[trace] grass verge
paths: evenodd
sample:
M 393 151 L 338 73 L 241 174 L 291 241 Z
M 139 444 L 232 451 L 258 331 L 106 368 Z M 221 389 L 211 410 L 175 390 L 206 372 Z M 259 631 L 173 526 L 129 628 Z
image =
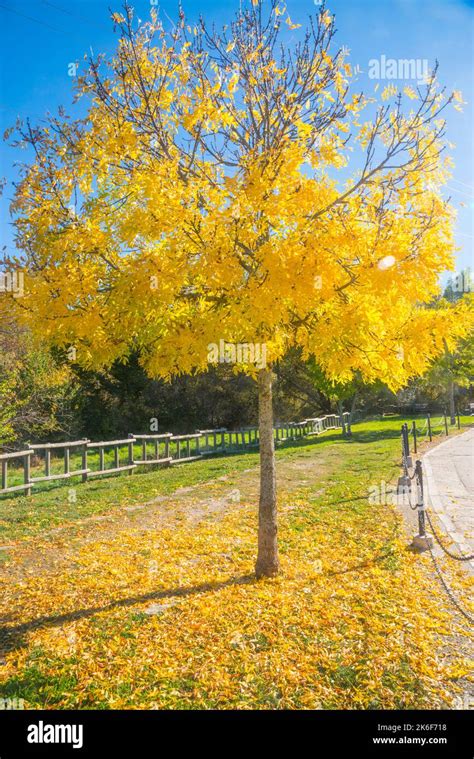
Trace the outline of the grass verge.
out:
M 6 585 L 2 600 L 4 619 L 0 695 L 25 699 L 28 708 L 372 708 L 437 708 L 451 703 L 467 668 L 463 652 L 468 633 L 462 621 L 452 617 L 430 570 L 429 557 L 411 554 L 400 518 L 389 504 L 368 504 L 368 488 L 383 481 L 389 482 L 398 475 L 400 418 L 356 425 L 351 441 L 334 434 L 279 450 L 281 577 L 257 583 L 252 574 L 256 545 L 255 476 L 244 471 L 257 463 L 255 454 L 201 462 L 169 470 L 83 486 L 82 514 L 114 511 L 126 501 L 150 500 L 152 488 L 169 493 L 176 508 L 176 521 L 164 524 L 143 522 L 78 545 L 60 566 L 37 571 L 33 568 L 20 580 Z M 214 480 L 196 494 L 196 500 L 213 502 L 232 487 L 240 489 L 240 502 L 230 501 L 224 510 L 202 509 L 198 520 L 189 518 L 193 496 L 171 496 L 175 486 L 207 481 Z M 40 547 L 41 535 L 33 541 L 25 529 L 4 567 L 7 573 L 22 561 L 24 545 Z M 64 557 L 68 534 L 48 540 L 48 550 Z M 59 522 L 55 491 L 51 504 L 48 524 Z M 467 580 L 461 573 L 452 580 L 461 593 Z M 455 639 L 454 653 L 445 641 Z

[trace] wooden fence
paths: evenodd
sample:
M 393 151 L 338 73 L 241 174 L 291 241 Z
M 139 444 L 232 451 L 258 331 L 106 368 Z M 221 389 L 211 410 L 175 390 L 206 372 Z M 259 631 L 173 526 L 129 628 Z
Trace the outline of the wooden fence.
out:
M 1 476 L 0 495 L 17 492 L 31 495 L 32 489 L 40 483 L 79 477 L 85 482 L 92 477 L 105 476 L 125 472 L 131 475 L 137 467 L 173 465 L 197 460 L 207 456 L 238 452 L 259 447 L 259 431 L 257 427 L 246 427 L 238 430 L 229 430 L 225 428 L 198 430 L 194 433 L 182 435 L 165 434 L 130 434 L 127 439 L 95 442 L 86 439 L 56 443 L 44 443 L 30 444 L 26 450 L 10 453 L 0 454 Z M 307 436 L 318 435 L 328 430 L 340 428 L 348 423 L 350 414 L 346 412 L 341 417 L 333 414 L 304 420 L 300 422 L 280 422 L 274 428 L 275 445 Z M 55 472 L 52 467 L 52 454 L 61 453 L 63 459 L 60 471 L 55 465 Z M 37 460 L 42 457 L 44 462 L 44 474 L 32 476 L 32 469 L 38 470 Z M 23 481 L 9 486 L 9 463 L 17 481 L 21 477 Z M 91 468 L 90 454 L 96 454 L 93 459 L 96 466 Z M 74 457 L 75 468 L 71 468 L 71 451 Z

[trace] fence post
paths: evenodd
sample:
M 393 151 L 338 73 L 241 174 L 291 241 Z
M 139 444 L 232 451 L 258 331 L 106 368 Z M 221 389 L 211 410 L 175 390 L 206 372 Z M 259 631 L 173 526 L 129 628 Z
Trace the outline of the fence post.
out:
M 135 461 L 133 453 L 133 436 L 129 434 L 130 441 L 128 445 L 128 462 L 129 466 L 134 466 L 132 465 L 136 462 Z M 156 446 L 156 458 L 159 458 L 159 455 L 158 446 Z M 133 474 L 133 469 L 129 469 L 128 472 L 129 474 Z
M 29 485 L 31 481 L 30 462 L 30 455 L 26 454 L 24 457 L 24 484 Z M 31 487 L 25 488 L 25 494 L 29 496 L 31 495 Z
M 429 438 L 430 442 L 431 442 L 433 438 L 432 437 L 431 418 L 431 416 L 429 412 L 428 414 L 427 419 Z
M 51 472 L 51 453 L 49 448 L 46 448 L 45 453 L 45 474 L 46 476 L 50 476 Z
M 87 442 L 85 442 L 83 446 L 82 453 L 82 463 L 81 467 L 83 471 L 82 476 L 82 482 L 86 482 L 88 478 L 88 473 L 83 470 L 87 470 Z

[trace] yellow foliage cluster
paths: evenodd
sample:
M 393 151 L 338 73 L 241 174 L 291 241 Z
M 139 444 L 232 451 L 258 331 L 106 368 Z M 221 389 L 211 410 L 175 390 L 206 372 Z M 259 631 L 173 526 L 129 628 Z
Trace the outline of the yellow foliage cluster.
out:
M 335 175 L 349 163 L 350 151 L 344 142 L 350 129 L 356 129 L 356 145 L 370 149 L 375 120 L 360 125 L 358 119 L 368 100 L 346 93 L 352 73 L 343 53 L 331 57 L 325 40 L 332 30 L 332 17 L 325 11 L 320 20 L 323 41 L 314 58 L 303 64 L 291 91 L 280 84 L 292 77 L 255 34 L 229 41 L 222 55 L 228 63 L 219 66 L 185 40 L 163 36 L 154 46 L 143 29 L 132 39 L 122 38 L 115 58 L 110 63 L 111 77 L 94 93 L 82 128 L 65 122 L 42 134 L 36 162 L 28 169 L 14 203 L 20 244 L 30 253 L 24 316 L 36 334 L 63 346 L 79 344 L 78 361 L 99 367 L 138 349 L 149 375 L 164 376 L 206 368 L 210 342 L 268 343 L 268 362 L 276 361 L 294 344 L 315 357 L 329 376 L 342 382 L 358 371 L 369 381 L 379 378 L 394 388 L 425 369 L 446 339 L 464 335 L 469 326 L 463 314 L 422 309 L 438 294 L 439 273 L 453 266 L 453 212 L 434 188 L 447 180 L 448 166 L 440 156 L 441 139 L 427 112 L 430 104 L 435 114 L 442 94 L 431 94 L 419 111 L 402 116 L 394 103 L 377 127 L 376 141 L 389 155 L 379 171 L 354 172 L 343 190 Z M 88 98 L 95 87 L 88 81 L 81 93 Z M 396 93 L 384 90 L 383 102 Z

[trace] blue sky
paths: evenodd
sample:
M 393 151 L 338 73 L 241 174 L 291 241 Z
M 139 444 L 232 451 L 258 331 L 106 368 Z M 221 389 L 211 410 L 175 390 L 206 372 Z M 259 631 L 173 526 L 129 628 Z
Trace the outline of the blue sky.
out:
M 474 61 L 474 0 L 331 0 L 327 7 L 336 15 L 337 43 L 351 50 L 351 62 L 360 66 L 360 86 L 367 92 L 373 91 L 375 82 L 368 77 L 369 60 L 382 58 L 427 60 L 431 68 L 436 58 L 440 63 L 439 78 L 448 88 L 461 90 L 467 103 L 462 114 L 451 109 L 448 114 L 448 139 L 456 145 L 453 155 L 456 166 L 447 191 L 458 211 L 456 238 L 460 250 L 457 265 L 458 269 L 473 265 L 474 155 L 473 141 Z M 120 11 L 120 0 L 0 0 L 0 133 L 14 123 L 17 116 L 38 121 L 47 110 L 54 111 L 60 103 L 73 114 L 71 80 L 68 71 L 68 64 L 80 60 L 91 47 L 94 53 L 112 51 L 116 40 L 109 17 L 109 8 Z M 16 173 L 14 161 L 24 157 L 3 143 L 0 149 L 0 177 L 5 177 L 8 183 L 0 204 L 0 248 L 6 245 L 9 252 L 14 251 L 8 206 Z M 181 0 L 185 11 L 192 18 L 200 14 L 219 24 L 228 20 L 239 0 L 229 0 L 225 3 L 212 0 Z M 287 0 L 286 4 L 293 22 L 304 23 L 305 17 L 319 9 L 313 0 Z M 152 0 L 131 0 L 140 18 L 147 18 Z M 166 0 L 160 4 L 162 12 L 175 18 L 177 2 Z

